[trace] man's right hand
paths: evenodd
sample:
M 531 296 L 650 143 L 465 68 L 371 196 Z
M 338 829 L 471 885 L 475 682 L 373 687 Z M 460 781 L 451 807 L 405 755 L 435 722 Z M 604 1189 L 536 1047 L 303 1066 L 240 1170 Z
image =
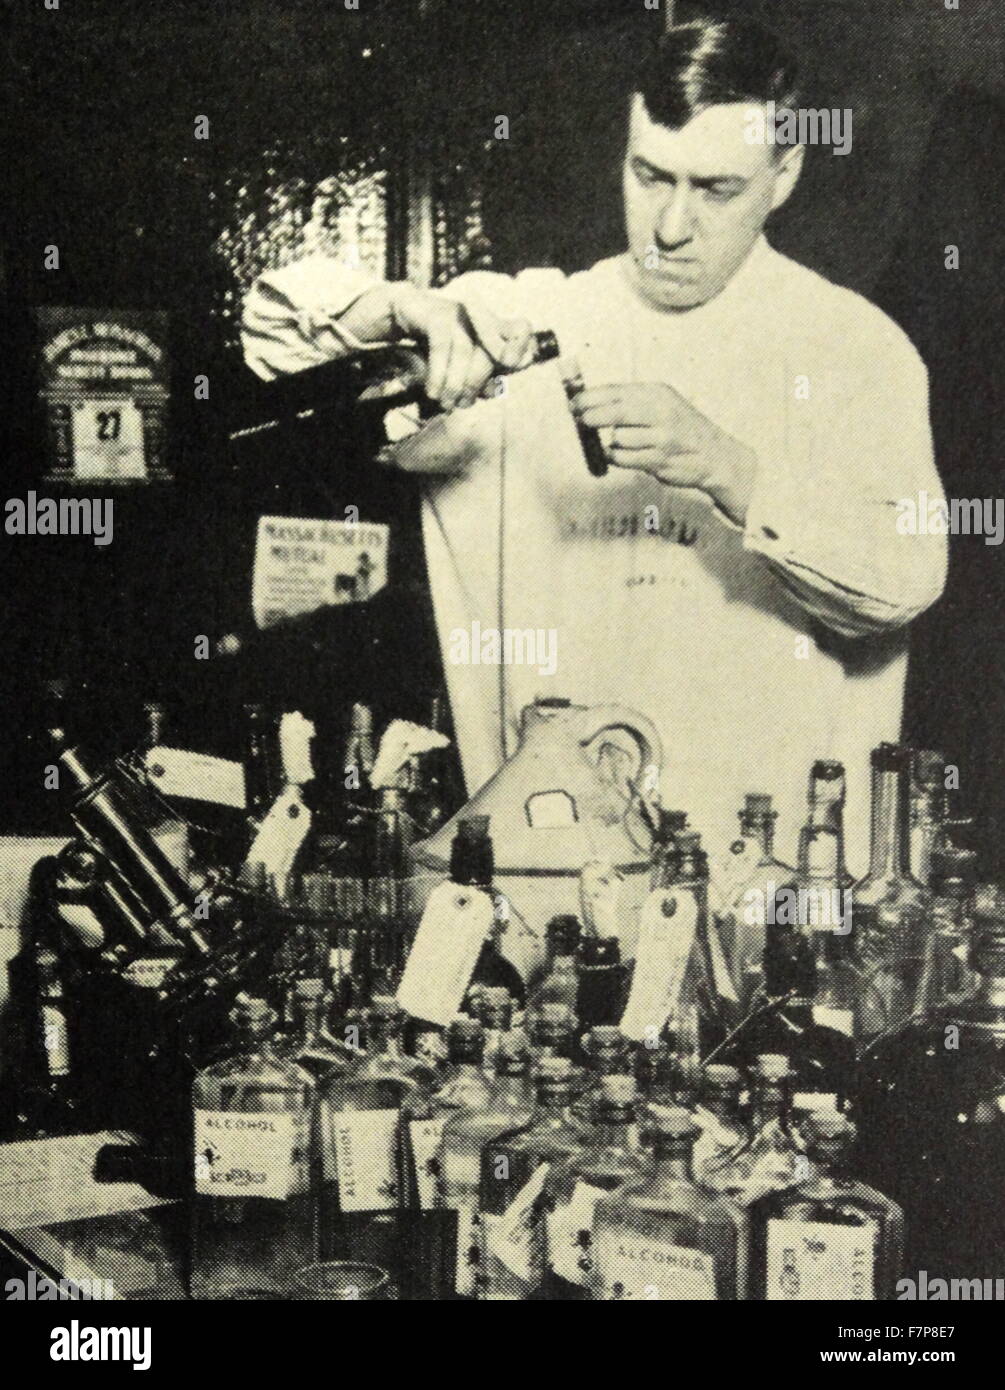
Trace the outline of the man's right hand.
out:
M 413 336 L 426 341 L 428 357 L 426 394 L 445 410 L 472 405 L 500 373 L 514 370 L 524 361 L 531 346 L 532 326 L 524 320 L 504 320 L 478 304 L 462 305 L 436 292 L 422 290 L 407 284 L 393 286 L 390 313 L 401 336 Z

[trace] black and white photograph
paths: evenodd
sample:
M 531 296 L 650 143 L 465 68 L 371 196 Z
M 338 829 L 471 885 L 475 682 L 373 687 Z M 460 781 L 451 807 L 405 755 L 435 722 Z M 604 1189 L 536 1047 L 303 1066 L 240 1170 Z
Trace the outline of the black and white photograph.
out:
M 166 1367 L 195 1304 L 269 1302 L 308 1339 L 329 1332 L 313 1302 L 657 1301 L 818 1302 L 809 1318 L 736 1309 L 657 1323 L 655 1332 L 747 1363 L 754 1338 L 805 1337 L 790 1365 L 968 1363 L 994 1322 L 972 1303 L 1005 1301 L 1005 223 L 1005 10 L 991 0 L 5 0 L 2 48 L 4 198 L 0 204 L 0 592 L 0 1278 L 5 1328 L 29 1362 Z M 252 1323 L 233 1307 L 211 1315 L 214 1335 Z M 47 1302 L 43 1333 L 13 1305 Z

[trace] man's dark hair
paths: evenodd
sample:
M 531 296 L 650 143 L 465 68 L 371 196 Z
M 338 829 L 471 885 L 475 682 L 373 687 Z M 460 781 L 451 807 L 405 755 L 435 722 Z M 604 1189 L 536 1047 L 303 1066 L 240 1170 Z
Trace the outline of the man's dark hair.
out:
M 672 129 L 680 129 L 693 117 L 712 105 L 775 102 L 776 107 L 795 107 L 798 102 L 798 63 L 775 33 L 754 20 L 703 17 L 673 27 L 664 34 L 642 65 L 632 90 L 642 95 L 650 119 Z

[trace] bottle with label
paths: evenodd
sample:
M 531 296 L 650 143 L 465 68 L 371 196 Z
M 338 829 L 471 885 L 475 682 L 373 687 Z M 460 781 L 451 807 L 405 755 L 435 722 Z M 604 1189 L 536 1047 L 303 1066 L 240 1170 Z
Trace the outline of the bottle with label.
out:
M 852 917 L 854 950 L 865 981 L 860 991 L 857 1030 L 862 1038 L 873 1037 L 906 1021 L 920 1004 L 919 992 L 927 946 L 930 894 L 912 876 L 909 863 L 910 845 L 908 782 L 910 763 L 909 750 L 886 742 L 872 752 L 872 806 L 870 866 L 867 876 L 854 886 Z
M 508 1030 L 501 1036 L 496 1056 L 495 1080 L 486 1108 L 458 1112 L 447 1118 L 443 1130 L 442 1160 L 443 1204 L 448 1211 L 456 1214 L 456 1254 L 453 1283 L 454 1297 L 472 1301 L 478 1292 L 481 1255 L 481 1222 L 479 1200 L 482 1152 L 498 1136 L 523 1129 L 530 1123 L 534 1110 L 534 1093 L 528 1076 L 529 1052 L 526 1035 L 521 1030 Z
M 316 1088 L 310 1075 L 277 1053 L 270 1042 L 277 1016 L 263 1001 L 243 996 L 229 1015 L 235 1032 L 233 1051 L 198 1073 L 194 1083 L 194 1173 L 192 1291 L 195 1297 L 217 1296 L 240 1288 L 279 1289 L 298 1268 L 317 1258 L 317 1195 L 311 1172 L 311 1127 Z
M 405 1054 L 402 1045 L 404 1014 L 393 998 L 377 996 L 367 1014 L 367 1053 L 347 1075 L 331 1074 L 320 1087 L 320 1138 L 322 1181 L 322 1249 L 325 1258 L 367 1259 L 401 1278 L 404 1241 L 409 1223 L 401 1218 L 400 1125 L 403 1105 L 434 1086 L 433 1073 L 424 1063 Z
M 811 942 L 799 929 L 777 925 L 769 928 L 764 961 L 764 989 L 770 1005 L 753 1016 L 723 1055 L 724 1059 L 746 1071 L 755 1068 L 757 1058 L 765 1054 L 780 1054 L 789 1058 L 794 1110 L 816 1109 L 825 1104 L 837 1108 L 846 1106 L 853 1099 L 857 1057 L 854 1041 L 845 1033 L 815 1021 L 817 971 Z
M 593 1119 L 582 1151 L 554 1169 L 544 1187 L 544 1204 L 546 1212 L 546 1274 L 543 1295 L 546 1299 L 573 1301 L 589 1299 L 593 1257 L 593 1212 L 599 1198 L 646 1172 L 652 1161 L 640 1142 L 636 1122 L 636 1087 L 633 1077 L 614 1073 L 601 1078 Z
M 546 926 L 547 964 L 543 978 L 528 994 L 527 1010 L 528 1020 L 532 1022 L 537 1011 L 546 1003 L 564 1004 L 576 1013 L 579 995 L 579 979 L 577 963 L 577 952 L 580 936 L 580 925 L 576 916 L 556 916 Z
M 857 1180 L 848 1170 L 849 1155 L 855 1136 L 854 1127 L 845 1116 L 832 1112 L 813 1115 L 807 1123 L 807 1151 L 813 1173 L 797 1185 L 759 1198 L 749 1209 L 751 1232 L 750 1271 L 750 1298 L 760 1301 L 865 1301 L 894 1299 L 903 1252 L 904 1216 L 900 1207 L 880 1192 Z
M 741 1115 L 742 1077 L 735 1067 L 714 1062 L 704 1069 L 700 1102 L 694 1112 L 700 1131 L 695 1143 L 693 1159 L 694 1171 L 698 1180 L 704 1182 L 708 1170 L 720 1166 L 726 1155 L 742 1147 L 751 1135 Z
M 843 889 L 851 886 L 854 882 L 854 877 L 847 868 L 844 857 L 845 836 L 844 831 L 844 808 L 846 800 L 846 778 L 844 764 L 833 760 L 816 760 L 812 766 L 810 776 L 807 825 L 814 829 L 830 829 L 838 836 L 839 860 L 836 873 L 836 886 Z
M 737 1300 L 743 1297 L 746 1279 L 747 1236 L 745 1215 L 735 1204 L 694 1180 L 691 1154 L 699 1129 L 690 1112 L 680 1108 L 662 1108 L 653 1114 L 655 1165 L 650 1175 L 631 1181 L 598 1200 L 594 1209 L 592 1299 L 603 1301 Z
M 905 1208 L 909 1270 L 925 1269 L 938 1278 L 972 1278 L 999 1267 L 1005 1242 L 1005 1208 L 1001 1200 L 1001 1177 L 1005 1167 L 1005 915 L 999 903 L 993 916 L 977 915 L 971 963 L 980 980 L 968 998 L 939 1007 L 873 1043 L 862 1058 L 860 1068 L 858 1171 Z
M 718 916 L 719 931 L 742 1009 L 748 1009 L 760 985 L 767 913 L 777 887 L 791 879 L 793 869 L 774 856 L 774 827 L 777 817 L 769 794 L 747 793 L 744 808 L 738 813 L 741 834 L 730 846 L 730 861 L 723 867 L 717 887 L 722 908 Z
M 937 751 L 916 749 L 911 751 L 910 806 L 910 868 L 915 879 L 924 886 L 930 886 L 933 853 L 941 842 L 943 825 L 948 816 L 947 767 L 945 756 Z
M 451 847 L 450 879 L 453 884 L 478 888 L 490 895 L 495 905 L 493 923 L 481 950 L 462 1004 L 462 1011 L 477 1017 L 481 993 L 487 988 L 506 988 L 514 1000 L 518 1012 L 526 1008 L 526 988 L 520 972 L 502 953 L 499 942 L 508 925 L 508 910 L 504 900 L 494 889 L 494 848 L 489 831 L 490 817 L 484 814 L 460 819 Z
M 751 1079 L 752 1101 L 748 1136 L 735 1148 L 705 1162 L 703 1179 L 713 1189 L 735 1199 L 745 1207 L 765 1192 L 789 1186 L 806 1173 L 801 1141 L 792 1124 L 790 1074 L 788 1059 L 781 1055 L 767 1054 L 757 1057 Z
M 537 1069 L 537 1108 L 529 1124 L 492 1140 L 482 1151 L 480 1186 L 481 1248 L 479 1298 L 488 1301 L 520 1301 L 538 1297 L 545 1277 L 545 1229 L 544 1186 L 554 1166 L 576 1155 L 583 1148 L 583 1130 L 570 1111 L 573 1094 L 571 1067 L 566 1057 L 543 1057 Z

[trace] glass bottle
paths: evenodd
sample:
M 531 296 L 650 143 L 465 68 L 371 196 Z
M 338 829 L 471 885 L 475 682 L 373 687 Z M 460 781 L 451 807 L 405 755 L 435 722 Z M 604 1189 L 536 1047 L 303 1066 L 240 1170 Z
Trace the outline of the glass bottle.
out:
M 194 1182 L 192 1267 L 191 1278 L 193 1297 L 217 1296 L 229 1290 L 252 1287 L 276 1289 L 317 1255 L 317 1193 L 312 1181 L 310 1157 L 315 1085 L 310 1075 L 276 1052 L 270 1040 L 277 1016 L 263 1001 L 243 996 L 231 1011 L 235 1048 L 196 1075 L 193 1088 L 194 1120 Z
M 411 930 L 405 906 L 405 858 L 404 811 L 402 793 L 395 788 L 382 788 L 371 829 L 369 872 L 366 890 L 365 928 L 357 939 L 357 949 L 353 964 L 353 975 L 358 984 L 358 994 L 394 994 L 403 973 L 411 937 Z
M 930 895 L 911 875 L 909 865 L 910 845 L 908 785 L 909 751 L 903 747 L 884 743 L 872 752 L 872 808 L 870 865 L 868 874 L 854 887 L 852 915 L 854 951 L 865 980 L 860 990 L 857 1032 L 866 1039 L 901 1024 L 918 1006 L 926 944 Z
M 536 1012 L 545 1003 L 563 1003 L 575 1013 L 578 1005 L 579 981 L 577 962 L 577 951 L 580 935 L 580 925 L 576 916 L 555 916 L 546 927 L 547 963 L 544 975 L 535 988 L 529 992 L 527 1006 L 528 1021 L 532 1022 Z
M 493 925 L 483 945 L 462 1004 L 462 1011 L 477 1017 L 480 995 L 485 988 L 506 988 L 514 999 L 516 1008 L 522 1011 L 526 1005 L 526 988 L 520 972 L 501 952 L 500 941 L 508 922 L 508 908 L 503 897 L 494 889 L 494 849 L 489 830 L 490 816 L 481 815 L 461 818 L 451 846 L 450 881 L 461 886 L 477 887 L 491 895 L 495 905 Z
M 770 1006 L 754 1015 L 723 1057 L 746 1071 L 753 1068 L 759 1055 L 774 1054 L 788 1057 L 794 1110 L 817 1109 L 824 1104 L 837 1108 L 847 1105 L 853 1096 L 857 1056 L 854 1041 L 845 1033 L 815 1020 L 817 970 L 811 941 L 795 927 L 769 927 L 764 964 L 764 988 Z
M 581 1025 L 585 1030 L 600 1025 L 617 1025 L 623 1016 L 627 1004 L 631 973 L 629 964 L 622 960 L 619 939 L 615 936 L 582 935 L 577 950 L 577 969 L 579 985 L 576 1010 Z
M 632 1071 L 629 1044 L 618 1028 L 608 1025 L 599 1025 L 588 1031 L 583 1037 L 582 1051 L 587 1063 L 587 1073 L 584 1086 L 573 1107 L 574 1114 L 587 1125 L 592 1124 L 594 1117 L 594 1108 L 601 1095 L 605 1082 L 612 1076 L 632 1076 L 634 1098 L 636 1086 Z
M 757 1057 L 751 1079 L 752 1101 L 748 1136 L 734 1149 L 705 1163 L 704 1181 L 715 1190 L 729 1195 L 745 1206 L 767 1191 L 788 1186 L 805 1174 L 805 1159 L 801 1151 L 801 1142 L 792 1125 L 790 1094 L 790 1072 L 787 1058 L 781 1055 L 767 1054 Z
M 974 851 L 947 847 L 932 851 L 930 867 L 931 910 L 923 974 L 919 992 L 918 1013 L 962 999 L 974 988 L 977 980 L 969 965 L 969 955 L 972 945 L 973 911 L 977 880 L 977 857 Z
M 851 886 L 855 879 L 848 870 L 844 858 L 844 809 L 846 798 L 846 782 L 844 765 L 835 760 L 816 760 L 812 766 L 809 785 L 808 826 L 814 829 L 825 828 L 834 831 L 838 838 L 840 852 L 837 873 L 837 886 L 843 889 Z
M 920 749 L 911 751 L 910 808 L 910 846 L 909 861 L 912 874 L 919 883 L 930 887 L 931 858 L 941 839 L 942 827 L 948 815 L 946 784 L 946 758 L 941 752 Z
M 479 1012 L 479 1019 L 485 1031 L 485 1044 L 483 1058 L 483 1070 L 491 1077 L 495 1075 L 497 1057 L 505 1034 L 511 1030 L 513 1022 L 513 1002 L 508 990 L 502 987 L 489 987 L 482 991 Z
M 872 1043 L 860 1063 L 858 1163 L 861 1174 L 904 1207 L 907 1226 L 907 1269 L 925 1269 L 942 1278 L 972 1278 L 999 1267 L 1005 1240 L 1005 1207 L 1001 1200 L 1001 1177 L 1005 1167 L 1005 917 L 1000 904 L 994 916 L 977 916 L 971 962 L 980 982 L 968 998 L 939 1007 Z
M 279 744 L 277 722 L 260 703 L 249 703 L 244 706 L 245 723 L 244 766 L 245 796 L 245 811 L 253 833 L 283 789 L 284 781 Z
M 290 1028 L 275 1043 L 276 1050 L 293 1061 L 319 1082 L 334 1071 L 347 1075 L 360 1059 L 360 1049 L 354 1045 L 355 1035 L 350 1031 L 345 1042 L 333 1035 L 327 1025 L 328 1002 L 323 981 L 314 977 L 295 982 L 290 1003 Z
M 693 1113 L 701 1131 L 696 1139 L 693 1158 L 694 1170 L 697 1179 L 704 1183 L 707 1170 L 718 1165 L 727 1154 L 741 1147 L 750 1136 L 741 1112 L 742 1077 L 738 1069 L 728 1065 L 713 1062 L 704 1069 L 700 1102 Z
M 765 1194 L 750 1206 L 750 1298 L 760 1301 L 867 1301 L 895 1299 L 903 1252 L 904 1214 L 898 1205 L 878 1191 L 857 1180 L 849 1171 L 849 1155 L 856 1131 L 846 1117 L 833 1112 L 813 1115 L 807 1123 L 807 1148 L 812 1174 L 794 1187 Z
M 594 1211 L 594 1265 L 591 1273 L 592 1299 L 606 1301 L 739 1300 L 746 1283 L 746 1225 L 744 1213 L 730 1200 L 719 1196 L 693 1178 L 692 1153 L 698 1127 L 688 1110 L 668 1107 L 656 1112 L 654 1138 L 655 1165 L 650 1175 L 633 1180 L 597 1201 Z
M 777 816 L 770 796 L 759 793 L 747 793 L 744 808 L 739 812 L 740 836 L 730 846 L 731 861 L 725 866 L 718 885 L 721 910 L 717 915 L 717 925 L 743 1011 L 748 1010 L 760 984 L 767 914 L 777 888 L 792 878 L 793 869 L 774 857 L 774 827 Z
M 544 1185 L 553 1166 L 580 1152 L 584 1136 L 571 1111 L 573 1088 L 569 1059 L 554 1056 L 542 1058 L 536 1075 L 537 1106 L 529 1124 L 494 1138 L 483 1150 L 480 1181 L 481 1249 L 479 1299 L 487 1301 L 519 1301 L 533 1299 L 539 1294 L 545 1275 Z
M 593 1258 L 593 1215 L 597 1199 L 645 1172 L 650 1165 L 650 1158 L 640 1143 L 635 1111 L 636 1089 L 633 1077 L 623 1074 L 609 1074 L 600 1078 L 592 1124 L 586 1136 L 583 1150 L 555 1168 L 545 1184 L 544 1201 L 546 1213 L 546 1274 L 543 1294 L 546 1299 L 571 1301 L 588 1300 Z
M 405 1054 L 402 1045 L 404 1014 L 392 998 L 377 995 L 366 1017 L 368 1051 L 347 1075 L 329 1075 L 320 1086 L 320 1136 L 322 1183 L 322 1246 L 325 1258 L 364 1258 L 389 1271 L 402 1271 L 402 1247 L 409 1223 L 400 1217 L 400 1129 L 402 1106 L 433 1086 L 433 1072 L 422 1062 Z
M 652 886 L 690 895 L 694 900 L 697 918 L 694 944 L 678 1002 L 682 1008 L 696 1010 L 699 1031 L 698 1044 L 702 1054 L 709 1052 L 720 1042 L 732 1020 L 731 996 L 735 999 L 727 962 L 719 939 L 717 926 L 710 922 L 708 902 L 708 859 L 702 847 L 700 834 L 690 831 L 679 831 L 674 834 L 669 847 L 658 847 L 653 869 Z
M 501 1036 L 496 1056 L 495 1080 L 488 1103 L 483 1109 L 458 1112 L 447 1118 L 443 1130 L 442 1154 L 443 1202 L 445 1208 L 456 1215 L 456 1252 L 453 1283 L 454 1297 L 471 1301 L 477 1294 L 481 1252 L 479 1191 L 482 1152 L 489 1143 L 503 1134 L 520 1130 L 529 1125 L 534 1111 L 534 1092 L 529 1079 L 529 1051 L 526 1036 L 521 1030 L 508 1030 Z

